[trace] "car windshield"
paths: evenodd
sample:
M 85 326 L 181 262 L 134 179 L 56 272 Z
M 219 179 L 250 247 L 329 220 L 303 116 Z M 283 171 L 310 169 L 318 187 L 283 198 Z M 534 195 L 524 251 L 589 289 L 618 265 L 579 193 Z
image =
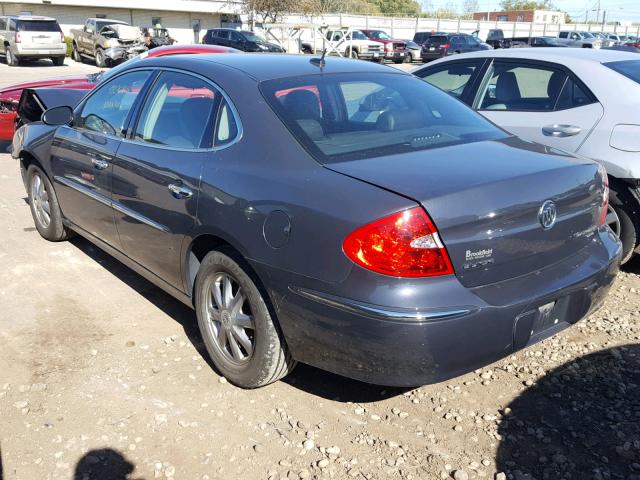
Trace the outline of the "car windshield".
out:
M 99 32 L 105 27 L 112 25 L 115 25 L 122 24 L 122 23 L 110 21 L 108 22 L 102 22 L 100 21 L 96 23 L 96 31 Z
M 445 36 L 432 36 L 427 39 L 426 43 L 431 44 L 442 44 L 447 42 L 449 37 Z
M 391 38 L 388 34 L 383 31 L 371 31 L 370 34 L 371 38 L 383 40 L 391 40 Z
M 328 163 L 425 150 L 447 145 L 505 138 L 507 134 L 464 105 L 433 86 L 409 75 L 380 73 L 376 74 L 329 74 L 271 80 L 263 82 L 260 87 L 264 97 L 295 138 L 321 163 Z
M 626 61 L 620 61 L 605 63 L 604 65 L 615 71 L 640 84 L 640 60 L 628 60 Z
M 581 32 L 581 35 L 586 38 L 595 38 L 594 35 L 588 32 Z
M 19 20 L 17 23 L 17 31 L 36 32 L 60 32 L 61 28 L 55 20 L 46 21 L 36 20 Z

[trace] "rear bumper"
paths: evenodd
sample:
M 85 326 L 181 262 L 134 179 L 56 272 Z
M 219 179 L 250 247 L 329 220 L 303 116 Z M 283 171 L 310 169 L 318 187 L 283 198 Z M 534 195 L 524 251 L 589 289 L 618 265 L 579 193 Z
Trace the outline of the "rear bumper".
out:
M 16 57 L 23 58 L 41 58 L 62 57 L 66 56 L 66 45 L 62 43 L 41 48 L 25 48 L 25 46 L 21 44 L 15 44 L 12 52 Z
M 260 274 L 266 274 L 276 286 L 291 281 L 287 290 L 270 290 L 282 329 L 295 359 L 326 370 L 369 383 L 396 386 L 414 386 L 442 381 L 488 364 L 552 335 L 573 324 L 600 306 L 616 276 L 621 252 L 620 244 L 606 228 L 598 233 L 601 241 L 584 249 L 562 262 L 524 276 L 477 288 L 466 289 L 453 277 L 412 281 L 388 277 L 380 279 L 357 267 L 341 285 L 325 286 L 325 290 L 316 289 L 308 279 L 296 278 L 273 270 L 260 272 L 262 266 L 255 265 Z M 355 295 L 364 300 L 352 300 Z
M 428 61 L 446 57 L 446 53 L 442 51 L 436 51 L 432 52 L 428 51 L 427 52 L 423 51 L 421 53 L 421 57 L 423 61 Z

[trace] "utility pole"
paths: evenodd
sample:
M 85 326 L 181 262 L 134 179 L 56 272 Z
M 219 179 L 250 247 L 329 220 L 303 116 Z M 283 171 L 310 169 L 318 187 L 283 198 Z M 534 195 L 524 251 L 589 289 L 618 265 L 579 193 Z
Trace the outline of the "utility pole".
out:
M 604 28 L 606 24 L 606 15 L 607 13 L 605 9 L 603 12 L 603 15 L 602 24 L 603 28 Z
M 598 0 L 597 5 L 597 10 L 596 23 L 598 23 L 600 18 L 601 1 L 599 0 Z

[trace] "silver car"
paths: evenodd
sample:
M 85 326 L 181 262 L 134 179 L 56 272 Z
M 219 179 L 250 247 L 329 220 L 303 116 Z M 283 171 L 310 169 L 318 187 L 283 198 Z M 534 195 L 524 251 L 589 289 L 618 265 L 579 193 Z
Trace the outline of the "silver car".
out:
M 623 243 L 623 261 L 629 260 L 635 250 L 640 251 L 640 125 L 640 58 L 637 53 L 606 50 L 578 49 L 535 48 L 498 50 L 470 53 L 436 61 L 413 73 L 471 106 L 485 117 L 519 137 L 597 160 L 607 168 L 611 194 L 607 222 Z
M 63 66 L 66 53 L 66 45 L 64 35 L 57 21 L 53 18 L 38 16 L 0 16 L 0 45 L 5 45 L 0 53 L 5 55 L 6 61 L 9 66 L 18 66 L 22 60 L 50 58 L 56 66 Z

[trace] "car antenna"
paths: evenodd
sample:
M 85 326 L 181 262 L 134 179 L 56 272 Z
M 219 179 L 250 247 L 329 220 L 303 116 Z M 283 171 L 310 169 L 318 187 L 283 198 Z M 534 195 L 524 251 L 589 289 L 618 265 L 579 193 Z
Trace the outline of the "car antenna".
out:
M 322 68 L 326 65 L 325 58 L 327 52 L 327 48 L 325 47 L 320 58 L 313 58 L 309 61 L 313 64 L 317 66 L 322 70 Z

